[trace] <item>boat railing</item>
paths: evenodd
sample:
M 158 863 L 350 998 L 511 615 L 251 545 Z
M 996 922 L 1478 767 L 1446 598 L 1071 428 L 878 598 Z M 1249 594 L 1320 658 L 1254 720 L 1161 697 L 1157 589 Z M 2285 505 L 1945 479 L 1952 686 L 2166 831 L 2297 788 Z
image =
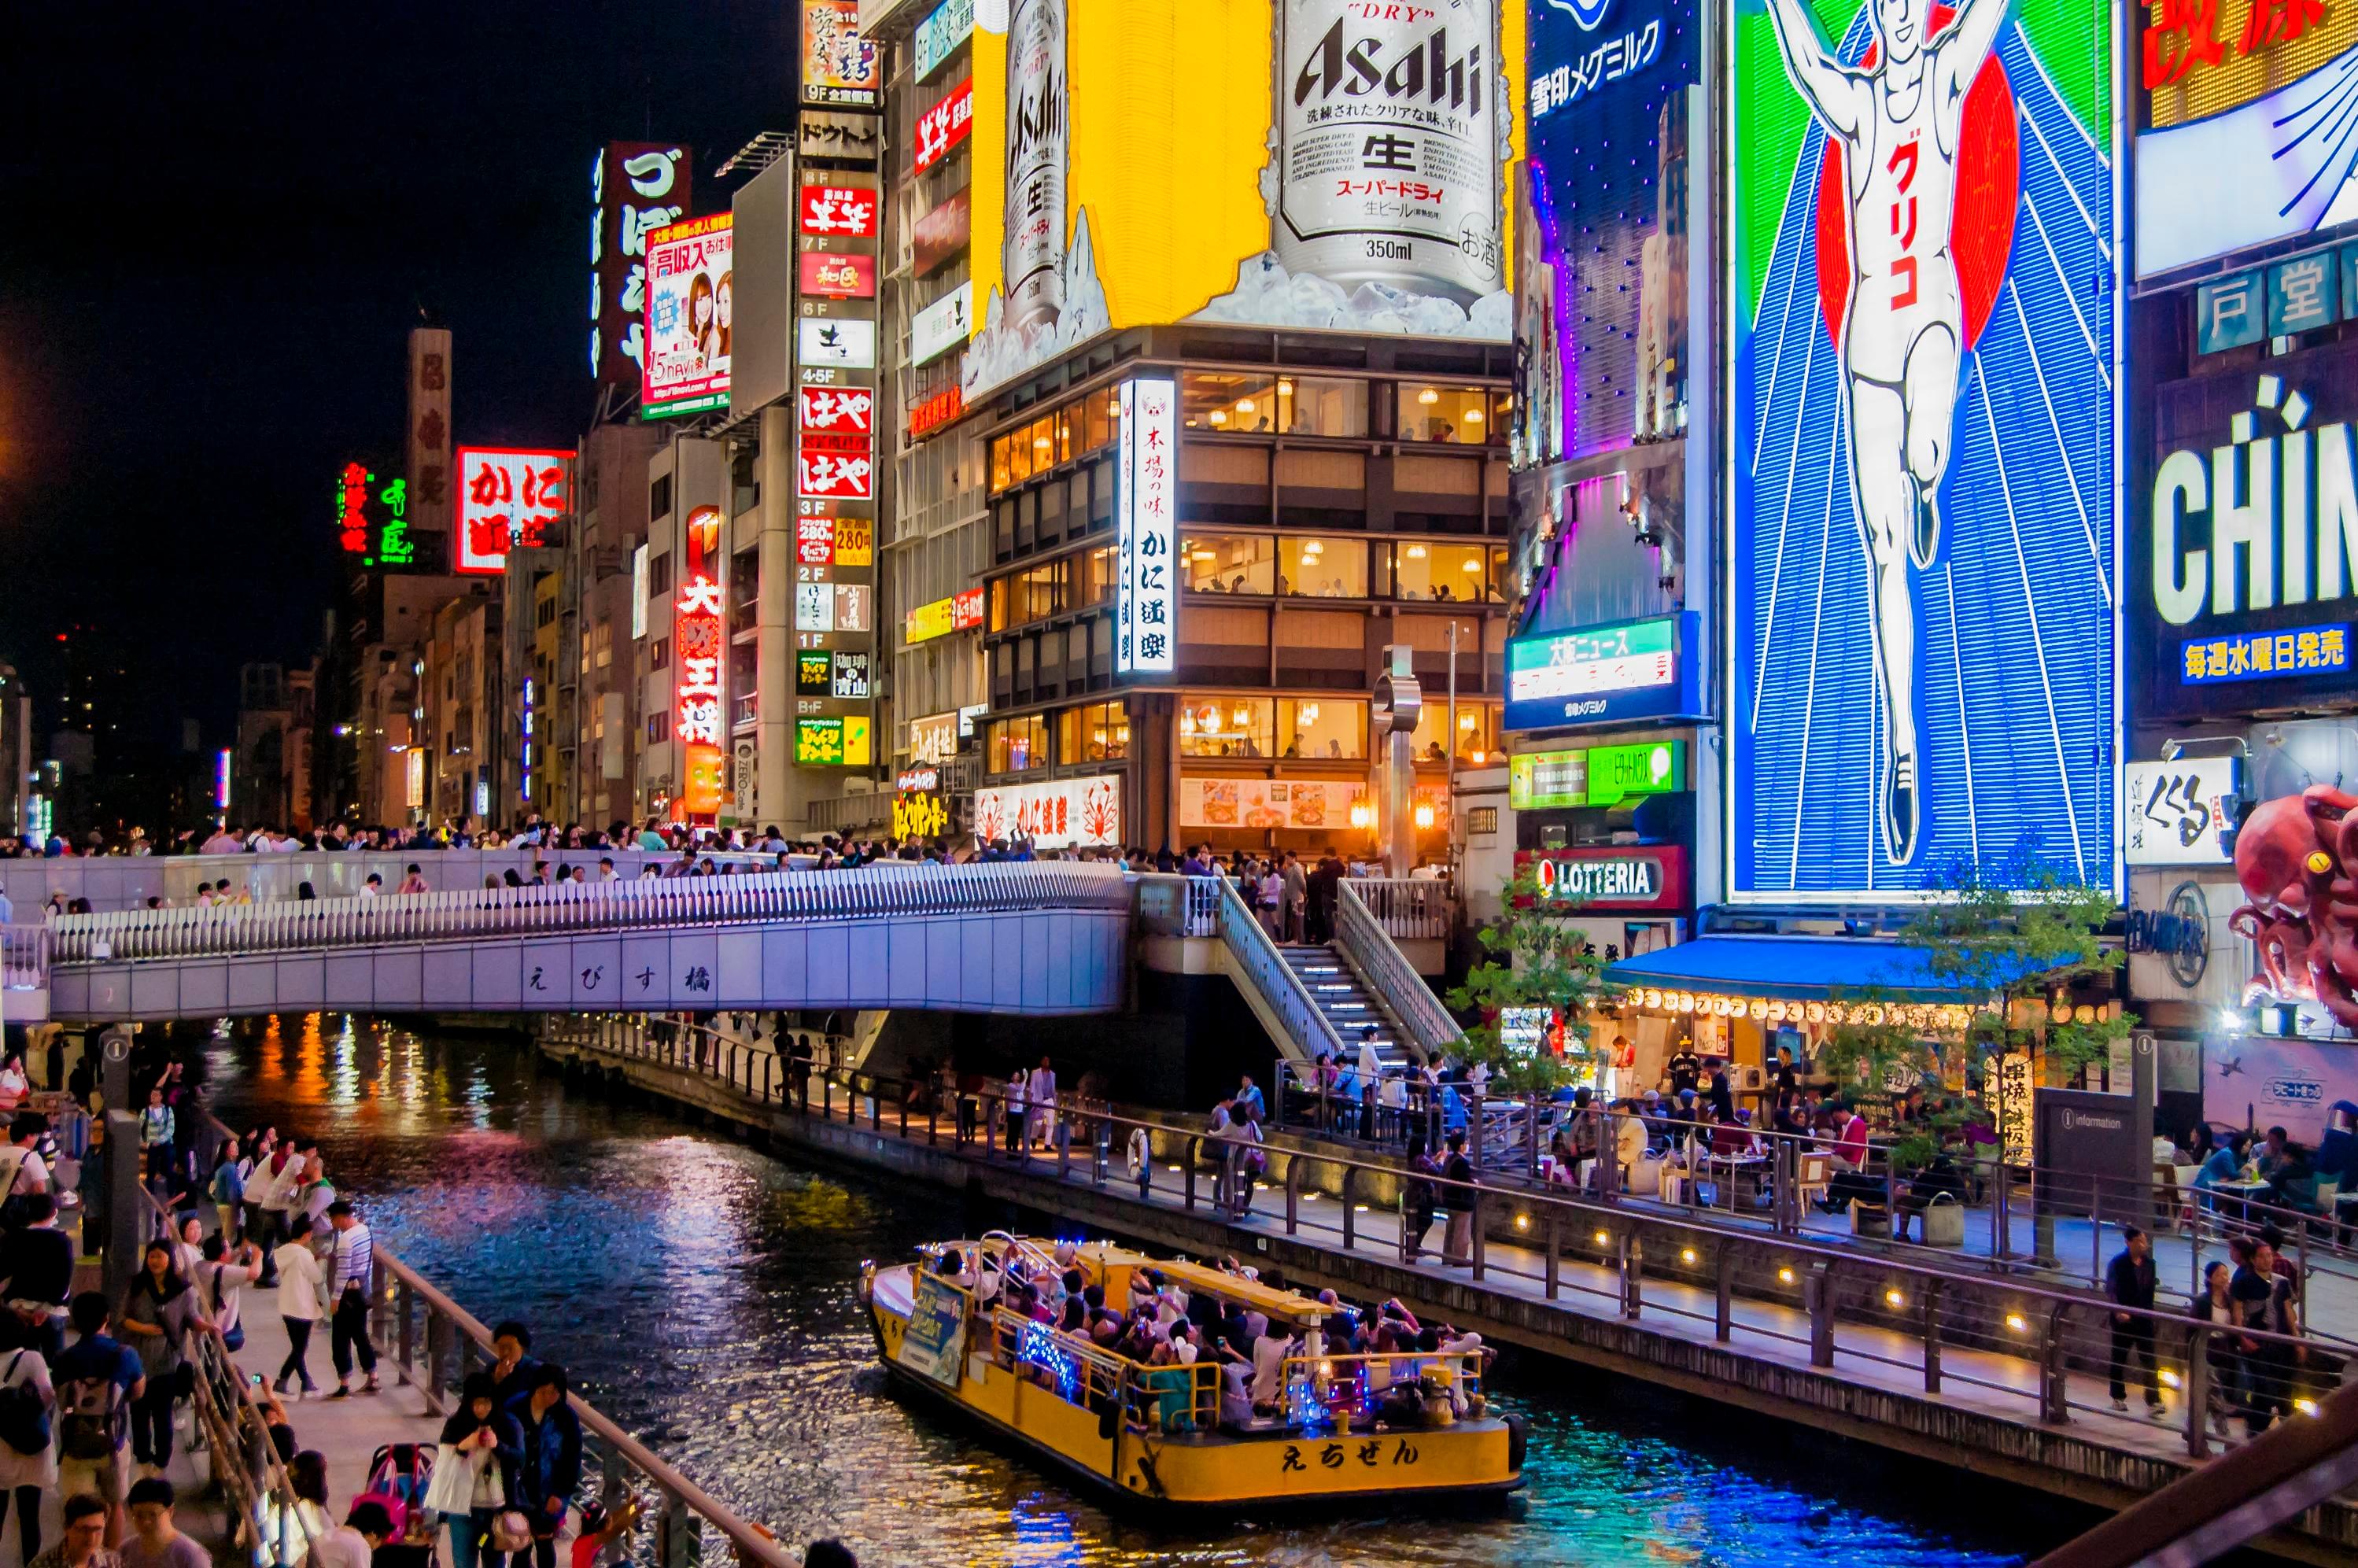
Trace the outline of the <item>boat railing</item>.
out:
M 1372 1418 L 1390 1390 L 1413 1388 L 1428 1379 L 1450 1399 L 1454 1417 L 1478 1408 L 1484 1397 L 1483 1352 L 1476 1351 L 1398 1351 L 1290 1357 L 1282 1367 L 1287 1420 L 1310 1423 L 1325 1419 L 1345 1427 L 1355 1418 Z

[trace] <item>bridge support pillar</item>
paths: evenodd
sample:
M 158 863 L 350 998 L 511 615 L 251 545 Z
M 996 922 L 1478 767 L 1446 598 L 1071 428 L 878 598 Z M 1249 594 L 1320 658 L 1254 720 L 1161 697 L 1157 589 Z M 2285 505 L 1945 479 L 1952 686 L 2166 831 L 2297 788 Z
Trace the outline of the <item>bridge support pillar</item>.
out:
M 100 1092 L 105 1106 L 103 1151 L 104 1181 L 103 1200 L 105 1228 L 103 1279 L 110 1300 L 120 1301 L 138 1269 L 140 1249 L 150 1229 L 143 1204 L 143 1160 L 136 1105 L 129 1061 L 132 1035 L 129 1027 L 118 1024 L 86 1035 L 85 1050 L 98 1052 Z

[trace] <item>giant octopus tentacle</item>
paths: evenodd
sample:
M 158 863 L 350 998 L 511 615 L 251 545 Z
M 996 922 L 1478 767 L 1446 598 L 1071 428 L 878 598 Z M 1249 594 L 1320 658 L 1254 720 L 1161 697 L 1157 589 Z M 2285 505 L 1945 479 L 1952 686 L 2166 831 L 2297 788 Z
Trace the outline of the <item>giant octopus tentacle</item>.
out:
M 2230 928 L 2253 942 L 2259 968 L 2276 995 L 2316 999 L 2341 1022 L 2358 1030 L 2358 882 L 2345 873 L 2358 860 L 2358 797 L 2321 784 L 2300 794 L 2266 802 L 2252 813 L 2238 835 L 2235 874 L 2249 902 L 2230 915 Z

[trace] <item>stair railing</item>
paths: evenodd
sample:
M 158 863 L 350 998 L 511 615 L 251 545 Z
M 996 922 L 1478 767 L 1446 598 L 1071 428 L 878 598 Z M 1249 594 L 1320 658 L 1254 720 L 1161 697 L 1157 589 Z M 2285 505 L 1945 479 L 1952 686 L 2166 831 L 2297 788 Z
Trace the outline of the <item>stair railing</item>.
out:
M 1336 925 L 1338 946 L 1376 994 L 1376 1000 L 1398 1019 L 1412 1046 L 1428 1060 L 1437 1060 L 1456 1051 L 1464 1040 L 1463 1031 L 1395 944 L 1384 925 L 1364 902 L 1349 878 L 1337 882 Z
M 1321 1051 L 1338 1057 L 1344 1048 L 1331 1023 L 1250 909 L 1245 905 L 1234 882 L 1226 877 L 1190 879 L 1218 884 L 1217 929 L 1238 980 L 1249 986 L 1271 1015 L 1280 1022 L 1287 1037 L 1279 1044 L 1291 1047 L 1303 1063 L 1313 1062 Z

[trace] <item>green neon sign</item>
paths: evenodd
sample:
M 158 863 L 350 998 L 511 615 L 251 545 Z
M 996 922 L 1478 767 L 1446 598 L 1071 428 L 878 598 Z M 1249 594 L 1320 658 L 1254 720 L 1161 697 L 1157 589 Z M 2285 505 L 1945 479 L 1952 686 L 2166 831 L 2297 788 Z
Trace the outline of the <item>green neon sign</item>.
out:
M 1585 803 L 1592 806 L 1613 806 L 1629 796 L 1675 792 L 1685 788 L 1684 741 L 1673 741 L 1592 748 L 1586 752 Z

